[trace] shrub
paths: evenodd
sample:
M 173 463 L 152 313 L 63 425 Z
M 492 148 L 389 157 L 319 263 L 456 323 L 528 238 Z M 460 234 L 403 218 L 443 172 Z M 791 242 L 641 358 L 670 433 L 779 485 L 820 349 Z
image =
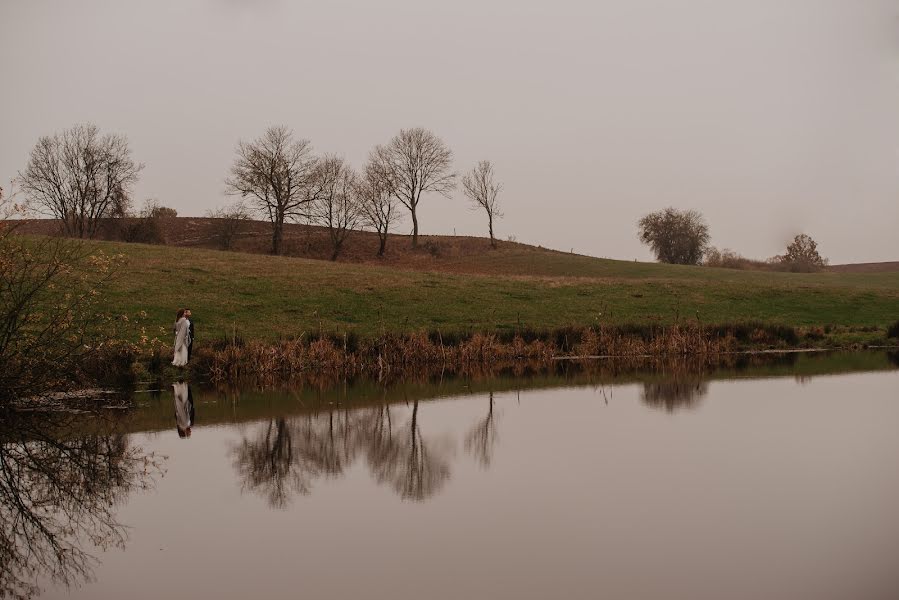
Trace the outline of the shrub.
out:
M 770 270 L 771 266 L 766 262 L 750 259 L 742 256 L 730 249 L 719 249 L 711 246 L 707 251 L 703 263 L 704 266 L 733 269 L 746 270 Z
M 164 237 L 160 219 L 177 217 L 177 210 L 160 205 L 156 200 L 149 199 L 145 202 L 144 206 L 137 215 L 131 215 L 122 219 L 121 235 L 124 242 L 135 243 L 160 244 L 164 243 Z
M 245 227 L 250 218 L 249 211 L 242 202 L 238 202 L 231 205 L 219 208 L 207 213 L 208 218 L 214 219 L 212 226 L 213 232 L 213 237 L 220 248 L 224 250 L 231 250 L 236 239 L 242 234 Z
M 888 327 L 887 332 L 887 338 L 899 338 L 899 320 L 898 320 Z
M 638 232 L 640 241 L 650 246 L 659 261 L 667 263 L 696 265 L 700 263 L 707 248 L 710 237 L 707 225 L 702 215 L 694 210 L 682 211 L 670 207 L 661 211 L 645 215 L 638 223 Z
M 798 234 L 788 246 L 785 254 L 776 256 L 769 259 L 769 263 L 782 265 L 792 272 L 816 272 L 821 270 L 827 266 L 828 260 L 820 255 L 817 249 L 817 243 L 809 236 L 805 234 Z

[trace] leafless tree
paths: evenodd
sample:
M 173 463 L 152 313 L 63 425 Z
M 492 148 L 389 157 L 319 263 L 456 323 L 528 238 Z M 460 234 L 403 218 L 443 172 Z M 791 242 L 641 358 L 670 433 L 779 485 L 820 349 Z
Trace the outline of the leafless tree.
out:
M 214 220 L 212 225 L 213 237 L 221 249 L 226 250 L 232 249 L 235 241 L 242 233 L 250 217 L 249 212 L 242 201 L 238 201 L 229 205 L 218 208 L 207 213 L 207 217 Z
M 87 238 L 94 237 L 102 218 L 126 213 L 131 189 L 136 182 L 143 165 L 132 160 L 127 138 L 117 134 L 101 134 L 98 126 L 86 124 L 76 126 L 57 134 L 41 137 L 32 150 L 25 171 L 19 173 L 18 179 L 24 192 L 40 212 L 60 220 L 66 235 Z
M 309 208 L 309 217 L 311 222 L 327 228 L 332 246 L 331 260 L 336 260 L 343 247 L 345 240 L 360 222 L 362 213 L 357 191 L 357 176 L 344 159 L 330 155 L 319 160 L 312 175 L 310 189 L 313 199 Z
M 119 260 L 101 253 L 93 254 L 82 244 L 60 237 L 31 239 L 12 234 L 16 221 L 6 221 L 4 217 L 30 214 L 10 196 L 0 196 L 0 408 L 9 401 L 71 386 L 88 356 L 102 344 L 106 333 L 103 329 L 104 315 L 98 310 L 102 289 L 115 273 Z
M 484 160 L 463 177 L 462 181 L 464 194 L 471 200 L 474 209 L 483 209 L 487 214 L 491 247 L 496 248 L 496 241 L 494 236 L 493 225 L 494 220 L 503 217 L 497 203 L 497 197 L 502 188 L 502 184 L 496 182 L 493 165 L 489 160 Z
M 447 197 L 454 187 L 456 174 L 450 171 L 452 163 L 452 153 L 442 140 L 433 133 L 423 128 L 402 129 L 386 146 L 377 149 L 379 160 L 389 167 L 394 183 L 394 195 L 410 212 L 413 223 L 413 247 L 417 247 L 419 229 L 417 208 L 423 193 L 439 193 Z
M 641 242 L 650 246 L 660 262 L 691 265 L 699 264 L 708 246 L 710 236 L 703 216 L 695 210 L 678 210 L 670 206 L 669 208 L 645 215 L 638 223 L 638 231 Z
M 295 140 L 292 130 L 284 126 L 269 127 L 263 136 L 251 142 L 239 142 L 237 149 L 237 158 L 231 170 L 231 175 L 226 181 L 229 192 L 251 200 L 253 206 L 272 223 L 272 252 L 279 255 L 282 251 L 284 222 L 304 216 L 303 208 L 313 200 L 309 195 L 308 185 L 316 164 L 310 141 L 303 139 Z
M 394 192 L 395 187 L 390 169 L 378 158 L 383 154 L 377 148 L 372 154 L 365 168 L 363 176 L 358 180 L 356 193 L 361 211 L 361 222 L 377 232 L 379 239 L 378 257 L 384 256 L 389 233 L 393 225 L 399 220 L 400 216 Z

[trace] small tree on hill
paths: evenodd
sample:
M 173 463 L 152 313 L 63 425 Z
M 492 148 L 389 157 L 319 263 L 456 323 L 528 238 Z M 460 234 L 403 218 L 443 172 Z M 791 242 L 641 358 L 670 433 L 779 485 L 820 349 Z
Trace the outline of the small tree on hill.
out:
M 346 239 L 359 223 L 361 210 L 356 194 L 356 174 L 344 159 L 334 156 L 327 156 L 319 161 L 313 174 L 310 189 L 314 190 L 314 201 L 310 204 L 309 215 L 310 221 L 327 228 L 332 245 L 331 260 L 336 260 Z
M 791 272 L 812 272 L 819 271 L 828 265 L 828 260 L 820 255 L 817 249 L 817 244 L 811 237 L 806 234 L 798 234 L 794 239 L 787 247 L 785 254 L 776 256 L 771 259 L 771 262 L 781 264 L 787 266 Z
M 384 256 L 389 233 L 394 224 L 400 219 L 399 207 L 394 195 L 394 185 L 389 168 L 378 159 L 379 153 L 377 148 L 372 153 L 362 176 L 358 179 L 356 193 L 359 203 L 362 224 L 375 230 L 379 238 L 378 257 Z
M 498 206 L 497 197 L 502 188 L 502 184 L 495 181 L 493 165 L 489 160 L 484 160 L 463 177 L 462 185 L 465 195 L 471 200 L 474 209 L 482 209 L 486 212 L 488 219 L 488 225 L 491 247 L 496 248 L 496 243 L 493 228 L 494 219 L 500 219 L 503 215 Z
M 451 172 L 452 153 L 442 140 L 433 133 L 423 128 L 402 129 L 387 145 L 376 149 L 380 154 L 380 160 L 390 168 L 396 197 L 410 212 L 413 223 L 412 247 L 417 247 L 419 230 L 417 210 L 422 194 L 432 192 L 448 196 L 455 186 L 455 173 Z
M 672 264 L 696 265 L 700 263 L 710 240 L 708 228 L 701 214 L 694 210 L 681 211 L 671 207 L 646 215 L 638 223 L 638 233 L 641 242 L 650 246 L 659 261 Z
M 208 212 L 207 217 L 213 220 L 212 225 L 212 236 L 220 248 L 224 250 L 231 250 L 236 240 L 243 231 L 250 217 L 249 212 L 243 203 L 239 201 L 230 205 L 224 206 Z

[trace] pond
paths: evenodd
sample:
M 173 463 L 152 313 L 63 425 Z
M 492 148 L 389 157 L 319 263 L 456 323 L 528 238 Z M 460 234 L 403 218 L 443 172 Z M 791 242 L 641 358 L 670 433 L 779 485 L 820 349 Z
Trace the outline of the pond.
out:
M 17 417 L 5 423 L 1 506 L 4 524 L 1 584 L 7 593 L 69 599 L 163 598 L 590 598 L 899 598 L 899 369 L 895 355 L 873 353 L 779 357 L 721 370 L 664 368 L 581 371 L 379 385 L 359 382 L 328 389 L 312 387 L 274 392 L 210 390 L 191 384 L 136 395 L 137 408 L 100 415 Z

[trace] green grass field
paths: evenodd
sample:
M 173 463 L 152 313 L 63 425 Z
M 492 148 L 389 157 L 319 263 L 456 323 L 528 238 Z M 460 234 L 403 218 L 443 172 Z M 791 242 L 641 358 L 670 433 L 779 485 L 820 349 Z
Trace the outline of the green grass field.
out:
M 208 250 L 91 241 L 99 250 L 126 255 L 126 263 L 104 297 L 110 312 L 129 314 L 147 311 L 147 332 L 167 340 L 177 307 L 190 306 L 201 339 L 230 337 L 235 331 L 245 339 L 270 340 L 312 332 L 355 332 L 364 338 L 386 331 L 401 332 L 438 329 L 443 332 L 505 329 L 518 327 L 545 328 L 572 325 L 671 322 L 685 319 L 719 323 L 753 320 L 797 326 L 829 325 L 884 328 L 899 318 L 899 273 L 835 273 L 801 274 L 753 272 L 608 260 L 526 248 L 484 253 L 463 266 L 482 273 L 433 272 Z

